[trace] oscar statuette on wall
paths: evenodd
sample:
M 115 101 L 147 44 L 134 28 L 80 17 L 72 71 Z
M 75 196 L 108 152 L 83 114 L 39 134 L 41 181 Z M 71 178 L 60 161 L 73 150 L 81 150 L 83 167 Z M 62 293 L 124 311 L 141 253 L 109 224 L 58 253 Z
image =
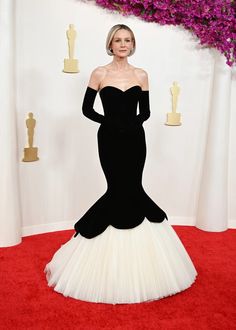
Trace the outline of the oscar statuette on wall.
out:
M 172 97 L 172 111 L 171 113 L 167 113 L 167 121 L 165 124 L 169 126 L 180 126 L 181 124 L 181 114 L 176 112 L 178 99 L 180 91 L 180 87 L 178 86 L 177 82 L 173 82 L 173 84 L 171 88 L 170 89 Z
M 31 162 L 39 160 L 38 155 L 38 148 L 34 147 L 33 146 L 34 130 L 36 125 L 36 121 L 33 117 L 33 113 L 29 113 L 28 116 L 27 120 L 26 118 L 26 123 L 28 138 L 28 147 L 24 148 L 24 157 L 22 160 L 22 161 L 27 162 Z
M 68 46 L 69 58 L 64 59 L 64 67 L 63 72 L 68 73 L 77 73 L 79 72 L 78 65 L 78 60 L 74 58 L 75 41 L 76 37 L 77 34 L 73 24 L 71 24 L 70 23 L 69 28 L 66 32 L 66 34 L 68 42 Z

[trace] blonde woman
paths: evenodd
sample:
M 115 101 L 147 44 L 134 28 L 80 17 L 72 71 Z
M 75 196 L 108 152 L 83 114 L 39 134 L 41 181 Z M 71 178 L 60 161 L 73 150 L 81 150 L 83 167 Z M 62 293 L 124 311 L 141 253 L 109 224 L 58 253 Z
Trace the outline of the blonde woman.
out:
M 134 303 L 162 298 L 176 293 L 186 289 L 194 282 L 197 273 L 193 264 L 184 247 L 171 226 L 168 222 L 166 213 L 146 194 L 142 185 L 142 176 L 146 155 L 145 133 L 142 123 L 150 117 L 148 75 L 143 69 L 137 68 L 128 63 L 128 57 L 135 53 L 136 44 L 135 37 L 131 29 L 127 25 L 120 24 L 112 27 L 107 36 L 106 48 L 108 55 L 112 56 L 112 61 L 108 64 L 97 68 L 92 72 L 84 98 L 82 110 L 85 116 L 100 124 L 98 131 L 98 147 L 100 160 L 107 182 L 107 191 L 99 199 L 75 224 L 75 235 L 56 252 L 52 260 L 45 268 L 49 286 L 53 286 L 55 291 L 74 298 L 87 301 L 116 304 L 121 303 Z M 99 92 L 104 111 L 104 116 L 98 113 L 93 109 L 94 101 Z

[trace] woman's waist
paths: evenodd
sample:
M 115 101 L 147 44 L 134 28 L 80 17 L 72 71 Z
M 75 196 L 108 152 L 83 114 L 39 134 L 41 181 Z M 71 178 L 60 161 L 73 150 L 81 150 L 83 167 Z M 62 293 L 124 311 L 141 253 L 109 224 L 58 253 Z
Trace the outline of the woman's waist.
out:
M 105 115 L 104 118 L 104 123 L 108 125 L 121 126 L 126 126 L 138 124 L 138 117 L 137 115 L 127 116 L 115 116 Z
M 132 135 L 137 135 L 144 131 L 142 124 L 137 122 L 135 119 L 131 120 L 114 120 L 110 118 L 105 118 L 104 122 L 101 124 L 99 130 L 104 132 L 112 136 L 113 135 L 125 135 L 123 136 Z

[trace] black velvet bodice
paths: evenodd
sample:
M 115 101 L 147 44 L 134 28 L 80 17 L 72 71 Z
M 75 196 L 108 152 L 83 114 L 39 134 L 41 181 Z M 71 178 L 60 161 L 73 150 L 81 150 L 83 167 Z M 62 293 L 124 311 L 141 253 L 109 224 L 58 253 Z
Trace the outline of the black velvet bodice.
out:
M 116 87 L 110 86 L 105 86 L 100 91 L 100 95 L 102 103 L 105 116 L 125 121 L 129 121 L 135 118 L 137 114 L 138 99 L 140 91 L 140 86 L 134 86 L 130 88 L 124 92 Z

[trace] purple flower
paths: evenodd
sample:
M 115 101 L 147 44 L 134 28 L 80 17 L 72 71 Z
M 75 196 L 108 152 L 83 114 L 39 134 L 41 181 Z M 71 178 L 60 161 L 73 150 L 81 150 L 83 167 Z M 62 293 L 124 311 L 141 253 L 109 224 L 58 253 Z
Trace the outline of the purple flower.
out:
M 231 66 L 236 64 L 236 0 L 190 0 L 186 1 L 180 0 L 110 0 L 96 0 L 97 4 L 103 7 L 114 11 L 118 11 L 124 15 L 135 15 L 146 21 L 151 21 L 163 25 L 180 25 L 190 31 L 198 37 L 200 44 L 209 47 L 214 47 L 226 56 L 226 63 Z

